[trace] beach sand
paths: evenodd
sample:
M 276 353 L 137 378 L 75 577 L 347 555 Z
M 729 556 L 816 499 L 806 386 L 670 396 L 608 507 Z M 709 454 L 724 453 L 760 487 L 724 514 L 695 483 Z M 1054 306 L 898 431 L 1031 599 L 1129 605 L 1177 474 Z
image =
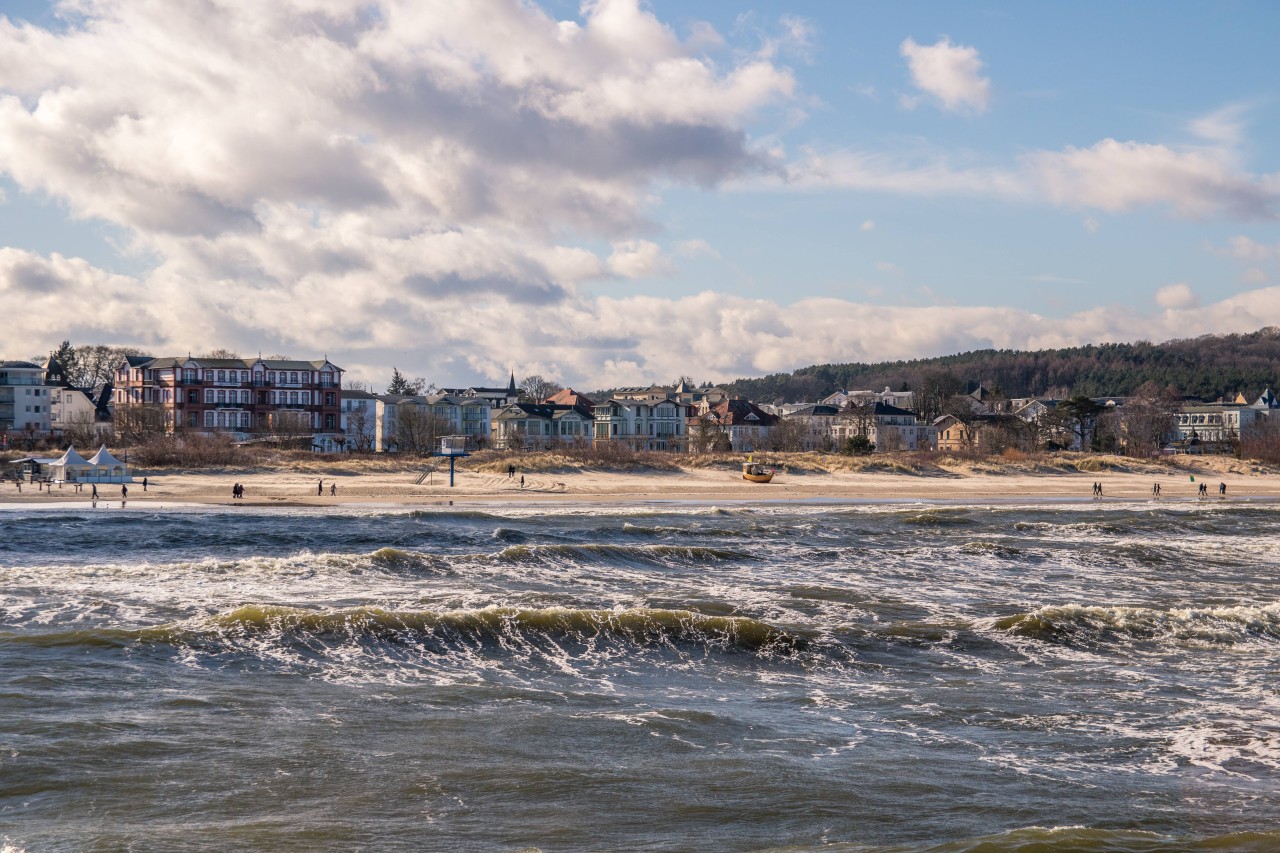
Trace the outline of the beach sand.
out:
M 1198 483 L 1208 483 L 1210 501 L 1219 501 L 1218 484 L 1226 482 L 1228 499 L 1280 499 L 1280 477 L 1274 469 L 1229 458 L 1207 457 L 1165 465 L 1124 463 L 1124 469 L 1090 473 L 1029 471 L 1016 466 L 961 466 L 916 474 L 885 471 L 846 471 L 780 470 L 771 484 L 752 484 L 741 479 L 740 472 L 726 468 L 699 468 L 670 471 L 607 472 L 598 470 L 532 471 L 514 475 L 460 470 L 451 489 L 447 469 L 435 471 L 419 485 L 422 468 L 374 472 L 338 463 L 329 474 L 288 470 L 148 472 L 148 491 L 143 491 L 140 471 L 129 488 L 128 507 L 183 504 L 243 506 L 325 506 L 358 504 L 411 505 L 446 501 L 520 503 L 552 502 L 747 501 L 783 502 L 812 500 L 863 501 L 951 501 L 956 502 L 1093 500 L 1092 483 L 1101 482 L 1104 500 L 1150 501 L 1153 484 L 1161 483 L 1161 500 L 1196 500 Z M 89 486 L 78 492 L 70 484 L 39 492 L 34 485 L 24 484 L 21 494 L 11 482 L 0 487 L 0 504 L 13 506 L 37 503 L 88 503 Z M 99 485 L 101 503 L 120 504 L 119 485 Z M 243 500 L 232 499 L 232 485 L 238 482 L 246 488 Z M 319 480 L 323 480 L 323 494 L 316 493 Z M 337 483 L 336 495 L 330 495 L 330 485 Z

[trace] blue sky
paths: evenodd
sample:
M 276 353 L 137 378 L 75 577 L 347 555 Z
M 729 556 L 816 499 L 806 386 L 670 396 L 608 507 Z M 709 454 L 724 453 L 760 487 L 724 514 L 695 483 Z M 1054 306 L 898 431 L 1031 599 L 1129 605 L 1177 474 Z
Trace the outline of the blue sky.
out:
M 975 347 L 1031 347 L 1251 330 L 1280 320 L 1280 111 L 1274 43 L 1280 11 L 1274 3 L 901 3 L 479 2 L 463 13 L 430 3 L 335 1 L 324 15 L 287 1 L 266 11 L 248 2 L 217 0 L 221 15 L 170 14 L 159 4 L 96 0 L 84 15 L 59 15 L 48 2 L 9 0 L 0 48 L 0 170 L 0 298 L 28 309 L 24 338 L 5 337 L 4 356 L 25 357 L 62 341 L 136 344 L 154 350 L 323 351 L 375 385 L 392 364 L 446 386 L 534 372 L 583 387 L 665 380 L 684 372 L 721 380 L 824 362 L 932 356 Z

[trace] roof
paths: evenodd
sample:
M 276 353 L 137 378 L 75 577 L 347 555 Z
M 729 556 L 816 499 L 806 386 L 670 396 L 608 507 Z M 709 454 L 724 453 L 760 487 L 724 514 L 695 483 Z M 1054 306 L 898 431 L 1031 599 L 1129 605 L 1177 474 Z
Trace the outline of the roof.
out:
M 72 445 L 67 450 L 54 464 L 62 466 L 76 465 L 81 466 L 88 466 L 92 464 L 77 452 Z
M 793 410 L 783 417 L 799 416 L 812 417 L 832 417 L 838 415 L 840 410 L 838 406 L 820 403 L 806 406 Z
M 90 464 L 102 467 L 113 467 L 118 466 L 123 467 L 123 464 L 109 452 L 105 444 L 99 448 L 95 455 L 89 460 Z
M 758 406 L 748 400 L 740 398 L 735 398 L 722 401 L 708 409 L 721 424 L 737 425 L 744 424 L 770 426 L 778 422 L 779 417 L 763 410 Z
M 0 368 L 27 369 L 44 370 L 41 366 L 28 361 L 14 360 L 8 360 L 4 361 L 0 361 Z
M 204 369 L 250 369 L 261 362 L 267 370 L 304 370 L 323 369 L 326 365 L 341 370 L 326 359 L 310 360 L 247 358 L 219 358 L 168 356 L 163 357 L 143 356 L 125 356 L 131 368 L 145 367 L 153 369 L 161 369 L 184 366 L 189 363 L 195 364 Z
M 912 411 L 881 402 L 875 402 L 873 414 L 876 416 L 895 416 L 916 417 L 916 413 Z
M 368 391 L 349 389 L 343 389 L 342 394 L 343 400 L 360 399 L 371 400 L 376 399 L 376 395 Z
M 571 388 L 566 388 L 561 390 L 547 399 L 548 403 L 568 405 L 583 405 L 589 408 L 594 407 L 595 403 L 588 397 L 575 391 Z

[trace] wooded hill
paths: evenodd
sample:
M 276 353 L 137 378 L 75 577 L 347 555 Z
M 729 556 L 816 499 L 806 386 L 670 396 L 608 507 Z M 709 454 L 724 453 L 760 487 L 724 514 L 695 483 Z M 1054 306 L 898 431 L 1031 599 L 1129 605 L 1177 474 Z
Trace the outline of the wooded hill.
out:
M 1079 393 L 1087 396 L 1126 395 L 1148 382 L 1173 387 L 1179 394 L 1212 400 L 1242 392 L 1252 403 L 1266 386 L 1280 391 L 1280 327 L 1271 326 L 1250 334 L 1212 335 L 1157 344 L 1144 341 L 1128 344 L 1102 344 L 1041 351 L 981 350 L 936 358 L 868 364 L 861 363 L 814 365 L 791 373 L 736 380 L 721 387 L 759 402 L 814 401 L 838 390 L 915 389 L 930 373 L 951 373 L 971 390 L 980 383 L 1009 397 L 1048 396 L 1063 398 Z

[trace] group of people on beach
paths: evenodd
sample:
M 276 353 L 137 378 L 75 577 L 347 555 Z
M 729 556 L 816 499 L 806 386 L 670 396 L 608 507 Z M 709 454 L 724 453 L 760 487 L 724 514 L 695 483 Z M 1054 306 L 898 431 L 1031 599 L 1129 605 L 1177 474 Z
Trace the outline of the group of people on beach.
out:
M 1207 499 L 1209 496 L 1209 491 L 1208 484 L 1201 482 L 1198 487 L 1198 499 Z M 1220 482 L 1218 488 L 1218 494 L 1220 498 L 1225 498 L 1227 489 L 1225 482 Z
M 324 496 L 324 491 L 323 480 L 322 478 L 318 480 L 317 493 L 318 496 Z M 336 496 L 336 481 L 330 484 L 330 496 Z
M 244 486 L 239 483 L 234 483 L 232 491 L 233 499 L 242 499 L 244 495 Z
M 1096 499 L 1103 497 L 1103 486 L 1101 482 L 1093 482 L 1093 497 Z

